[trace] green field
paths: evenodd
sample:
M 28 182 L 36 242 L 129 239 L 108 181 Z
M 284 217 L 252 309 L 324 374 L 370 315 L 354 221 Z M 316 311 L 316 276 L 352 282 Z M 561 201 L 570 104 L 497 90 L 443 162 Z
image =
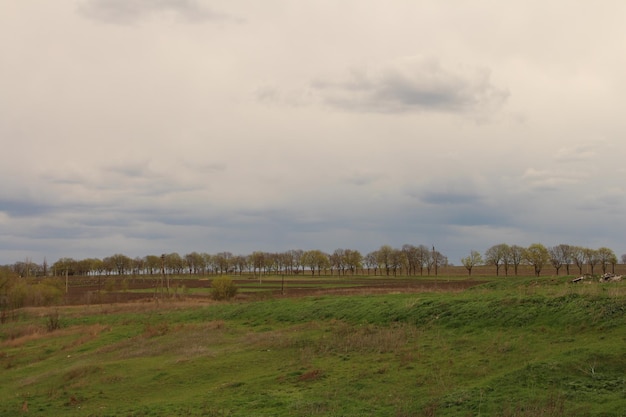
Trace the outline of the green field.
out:
M 428 292 L 373 295 L 281 297 L 219 303 L 205 300 L 149 301 L 121 304 L 22 309 L 0 327 L 0 363 L 3 381 L 0 385 L 0 415 L 65 416 L 557 416 L 626 416 L 626 282 L 570 284 L 571 277 L 512 278 L 500 279 L 459 292 Z

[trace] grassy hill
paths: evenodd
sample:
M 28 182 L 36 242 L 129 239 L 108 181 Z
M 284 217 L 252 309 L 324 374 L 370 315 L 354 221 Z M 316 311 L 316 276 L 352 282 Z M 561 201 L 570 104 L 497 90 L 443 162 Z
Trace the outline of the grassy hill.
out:
M 626 282 L 573 284 L 566 278 L 505 278 L 457 293 L 435 292 L 288 298 L 276 297 L 258 301 L 224 303 L 189 301 L 29 309 L 20 310 L 14 320 L 0 325 L 1 415 L 72 416 L 454 416 L 626 416 Z

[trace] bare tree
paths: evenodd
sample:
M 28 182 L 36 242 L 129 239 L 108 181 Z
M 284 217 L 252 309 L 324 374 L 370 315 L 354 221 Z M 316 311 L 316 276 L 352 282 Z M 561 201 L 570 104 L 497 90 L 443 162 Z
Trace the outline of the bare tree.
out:
M 499 274 L 499 270 L 500 266 L 507 257 L 507 255 L 510 250 L 509 246 L 504 243 L 490 247 L 485 253 L 485 263 L 493 265 L 496 267 L 496 276 L 500 275 Z
M 332 269 L 336 269 L 338 274 L 340 275 L 344 274 L 345 268 L 345 249 L 336 249 L 329 257 L 331 268 L 331 275 L 332 273 Z
M 404 253 L 407 264 L 407 275 L 416 275 L 419 260 L 418 249 L 416 246 L 410 244 L 406 244 L 402 246 L 402 250 Z
M 374 271 L 374 275 L 376 276 L 377 275 L 378 267 L 378 255 L 377 251 L 372 251 L 374 252 L 370 252 L 364 257 L 364 262 L 368 271 L 369 276 L 369 272 L 372 268 Z
M 403 251 L 398 249 L 392 249 L 389 259 L 390 265 L 394 276 L 396 276 L 398 271 L 403 269 L 405 267 L 406 261 L 405 255 Z
M 383 245 L 378 249 L 377 254 L 377 262 L 380 268 L 385 268 L 386 274 L 388 276 L 390 275 L 391 265 L 391 258 L 393 250 L 392 246 L 387 245 Z
M 594 273 L 594 268 L 600 261 L 599 254 L 598 256 L 598 251 L 593 249 L 587 248 L 583 248 L 583 255 L 585 263 L 589 266 L 591 275 L 595 274 Z
M 555 246 L 548 248 L 548 250 L 550 258 L 550 262 L 556 270 L 556 274 L 558 277 L 560 268 L 564 265 L 564 261 L 560 250 L 558 246 Z

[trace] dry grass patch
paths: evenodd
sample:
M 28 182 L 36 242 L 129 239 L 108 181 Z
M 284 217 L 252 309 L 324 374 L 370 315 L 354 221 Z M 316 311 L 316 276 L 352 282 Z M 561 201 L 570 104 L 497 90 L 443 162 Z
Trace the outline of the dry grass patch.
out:
M 331 330 L 330 336 L 320 339 L 317 346 L 317 350 L 322 353 L 328 352 L 347 353 L 356 352 L 389 353 L 399 352 L 402 348 L 410 342 L 416 341 L 419 335 L 419 330 L 414 326 L 406 324 L 397 324 L 389 326 L 361 325 L 353 325 L 342 322 L 335 322 Z
M 124 359 L 161 356 L 165 355 L 177 357 L 174 361 L 183 362 L 193 357 L 204 356 L 213 356 L 220 350 L 219 346 L 225 342 L 227 329 L 222 320 L 198 324 L 182 324 L 170 326 L 165 323 L 153 325 L 146 325 L 144 332 L 139 335 L 108 346 L 99 350 L 100 354 L 115 353 L 117 359 Z
M 1 347 L 11 348 L 20 347 L 30 342 L 36 341 L 50 337 L 48 330 L 43 326 L 28 325 L 17 328 L 15 333 L 9 335 L 9 339 L 0 344 Z M 86 326 L 74 326 L 70 328 L 60 329 L 54 331 L 55 337 L 65 337 L 75 335 L 82 335 L 78 338 L 62 348 L 67 349 L 78 346 L 96 338 L 101 332 L 110 330 L 109 326 L 97 324 Z

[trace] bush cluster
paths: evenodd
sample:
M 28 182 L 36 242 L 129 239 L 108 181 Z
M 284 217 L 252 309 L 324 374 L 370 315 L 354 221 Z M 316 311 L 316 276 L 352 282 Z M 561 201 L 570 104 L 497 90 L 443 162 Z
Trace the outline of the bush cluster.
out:
M 224 276 L 213 279 L 212 284 L 212 295 L 213 299 L 218 300 L 226 300 L 231 298 L 235 296 L 237 292 L 238 288 L 232 280 L 231 278 Z

